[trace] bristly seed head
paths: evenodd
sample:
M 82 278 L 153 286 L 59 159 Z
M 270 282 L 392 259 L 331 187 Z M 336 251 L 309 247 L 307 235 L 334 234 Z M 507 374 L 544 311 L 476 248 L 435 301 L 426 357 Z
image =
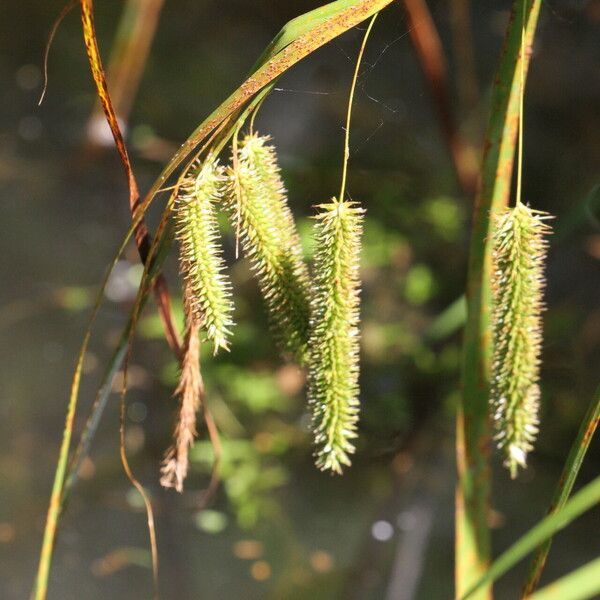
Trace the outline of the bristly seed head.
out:
M 334 198 L 330 203 L 319 205 L 320 212 L 316 217 L 315 231 L 316 251 L 314 262 L 314 283 L 311 304 L 311 318 L 310 355 L 308 381 L 308 396 L 313 418 L 316 463 L 318 468 L 340 474 L 344 465 L 350 466 L 350 456 L 356 450 L 351 440 L 357 437 L 356 430 L 359 410 L 358 387 L 359 363 L 359 328 L 360 280 L 359 271 L 362 225 L 364 210 L 353 202 L 339 202 Z
M 228 277 L 224 272 L 224 265 L 215 210 L 215 205 L 221 198 L 225 182 L 224 171 L 213 157 L 209 157 L 201 164 L 195 164 L 185 176 L 179 190 L 175 206 L 176 234 L 180 244 L 180 267 L 191 295 L 191 309 L 195 319 L 213 342 L 215 354 L 220 347 L 228 350 L 231 336 L 233 305 L 231 297 L 231 285 Z
M 309 284 L 308 269 L 302 258 L 302 249 L 292 214 L 288 205 L 285 188 L 282 181 L 274 147 L 268 144 L 269 138 L 264 136 L 248 135 L 240 144 L 238 153 L 229 172 L 229 192 L 226 198 L 234 229 L 239 235 L 244 253 L 248 257 L 265 301 L 274 335 L 282 351 L 302 364 L 306 358 L 309 329 Z
M 534 210 L 520 203 L 513 208 L 508 208 L 493 217 L 492 249 L 493 265 L 492 277 L 493 307 L 492 323 L 493 331 L 493 353 L 491 387 L 491 408 L 496 430 L 495 439 L 499 448 L 504 454 L 504 463 L 514 479 L 520 467 L 526 467 L 527 454 L 532 450 L 538 431 L 540 390 L 538 385 L 542 344 L 542 332 L 543 290 L 545 286 L 544 267 L 547 251 L 547 243 L 545 236 L 552 231 L 546 221 L 551 217 L 546 213 Z

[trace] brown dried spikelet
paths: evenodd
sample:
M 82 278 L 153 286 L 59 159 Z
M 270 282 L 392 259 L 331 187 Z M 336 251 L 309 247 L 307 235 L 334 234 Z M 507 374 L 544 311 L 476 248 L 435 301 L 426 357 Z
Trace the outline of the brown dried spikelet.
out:
M 200 326 L 191 309 L 190 293 L 186 290 L 186 315 L 187 324 L 184 353 L 179 382 L 174 394 L 180 397 L 179 412 L 173 436 L 173 445 L 166 451 L 161 468 L 161 477 L 160 482 L 163 487 L 174 488 L 179 492 L 183 492 L 183 484 L 188 472 L 189 462 L 188 456 L 189 448 L 193 445 L 196 435 L 196 416 L 201 404 L 204 388 L 200 367 L 200 343 L 199 336 Z

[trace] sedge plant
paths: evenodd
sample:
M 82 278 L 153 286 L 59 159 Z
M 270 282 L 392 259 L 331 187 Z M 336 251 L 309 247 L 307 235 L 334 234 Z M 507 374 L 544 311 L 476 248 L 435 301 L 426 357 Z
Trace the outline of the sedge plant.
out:
M 199 359 L 201 343 L 209 343 L 215 352 L 233 345 L 233 291 L 227 274 L 216 212 L 226 211 L 264 299 L 275 339 L 285 358 L 293 359 L 306 370 L 308 405 L 313 421 L 316 466 L 322 470 L 340 474 L 355 451 L 359 410 L 360 268 L 361 237 L 365 211 L 346 194 L 350 123 L 354 93 L 363 52 L 377 15 L 391 0 L 336 0 L 291 21 L 264 51 L 246 81 L 196 129 L 168 163 L 141 201 L 125 145 L 111 102 L 98 51 L 93 24 L 91 0 L 81 0 L 84 36 L 94 80 L 128 177 L 133 223 L 112 266 L 134 233 L 146 268 L 130 321 L 106 374 L 109 379 L 124 365 L 121 413 L 121 449 L 124 469 L 146 502 L 156 585 L 158 574 L 152 504 L 134 477 L 125 456 L 125 400 L 127 363 L 136 322 L 150 290 L 155 292 L 167 337 L 179 360 L 178 409 L 172 446 L 166 452 L 161 470 L 161 484 L 181 491 L 188 471 L 188 454 L 197 433 L 197 413 L 202 406 L 208 428 L 211 411 L 202 403 L 204 391 Z M 548 542 L 553 534 L 600 498 L 597 480 L 568 501 L 574 477 L 589 443 L 588 437 L 567 462 L 569 488 L 558 495 L 561 505 L 490 567 L 489 532 L 486 519 L 489 500 L 488 409 L 491 405 L 495 439 L 512 476 L 524 465 L 537 435 L 544 275 L 549 216 L 521 203 L 523 104 L 526 70 L 540 6 L 539 0 L 516 0 L 494 96 L 487 151 L 483 161 L 480 201 L 476 203 L 469 270 L 468 317 L 465 338 L 464 395 L 457 418 L 458 470 L 456 556 L 456 597 L 490 598 L 492 581 L 527 553 Z M 254 114 L 280 74 L 327 42 L 370 17 L 358 55 L 348 103 L 340 195 L 318 206 L 314 222 L 315 256 L 311 265 L 306 263 L 271 138 L 251 131 L 240 138 L 248 114 Z M 44 600 L 59 516 L 76 476 L 82 455 L 78 449 L 73 473 L 67 468 L 83 361 L 101 299 L 108 275 L 99 294 L 77 363 L 34 593 L 35 600 Z M 174 328 L 161 268 L 171 244 L 167 224 L 172 218 L 178 243 L 185 315 L 183 343 Z M 144 213 L 175 173 L 179 177 L 153 240 L 144 223 Z M 515 207 L 507 208 L 516 133 L 515 116 L 519 117 L 518 183 Z M 527 593 L 534 589 L 548 549 L 547 544 L 530 577 Z M 84 435 L 86 452 L 100 415 L 94 411 Z M 231 140 L 231 165 L 221 168 L 217 158 Z M 572 581 L 597 573 L 596 563 L 590 563 Z M 597 406 L 587 414 L 597 421 Z M 594 431 L 590 420 L 584 432 Z
M 492 313 L 493 351 L 491 381 L 491 404 L 496 434 L 495 439 L 513 479 L 520 468 L 526 467 L 528 454 L 532 449 L 538 432 L 540 392 L 539 379 L 543 335 L 542 330 L 543 291 L 545 284 L 544 270 L 548 244 L 546 237 L 551 231 L 546 222 L 551 216 L 544 212 L 535 210 L 522 203 L 525 69 L 521 59 L 519 74 L 519 119 L 516 197 L 515 206 L 506 208 L 492 216 L 492 284 L 493 304 Z M 521 57 L 525 52 L 525 22 L 521 26 Z

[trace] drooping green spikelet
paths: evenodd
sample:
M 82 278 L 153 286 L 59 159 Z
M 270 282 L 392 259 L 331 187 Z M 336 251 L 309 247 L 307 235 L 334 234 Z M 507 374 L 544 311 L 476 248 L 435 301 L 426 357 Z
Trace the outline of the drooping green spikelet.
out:
M 183 180 L 175 205 L 176 234 L 180 244 L 180 268 L 191 294 L 192 311 L 207 336 L 214 344 L 215 353 L 221 348 L 228 349 L 231 334 L 233 306 L 230 281 L 224 271 L 224 265 L 214 204 L 220 200 L 225 182 L 224 171 L 213 158 L 209 157 L 204 163 L 193 167 Z
M 303 363 L 306 357 L 309 329 L 309 300 L 308 269 L 302 258 L 302 251 L 294 220 L 288 205 L 284 186 L 281 179 L 274 148 L 267 143 L 269 138 L 250 135 L 242 141 L 230 172 L 230 192 L 227 199 L 234 229 L 239 236 L 245 255 L 249 258 L 267 307 L 274 335 L 283 352 Z
M 514 479 L 519 467 L 526 467 L 527 453 L 531 451 L 538 432 L 538 415 L 540 392 L 538 384 L 542 341 L 542 322 L 544 278 L 544 266 L 547 249 L 546 235 L 552 230 L 545 222 L 551 216 L 519 203 L 516 207 L 507 209 L 493 217 L 493 268 L 492 279 L 493 301 L 493 352 L 491 387 L 491 403 L 496 432 L 495 439 L 499 449 L 504 453 L 504 463 Z
M 317 246 L 314 261 L 314 284 L 311 305 L 311 317 L 310 356 L 308 380 L 308 397 L 312 412 L 316 451 L 316 467 L 341 474 L 343 465 L 351 465 L 349 456 L 355 449 L 351 440 L 357 436 L 356 430 L 359 409 L 358 390 L 359 360 L 359 297 L 360 291 L 359 270 L 362 224 L 364 211 L 355 202 L 339 202 L 334 198 L 331 203 L 320 205 L 321 212 L 317 215 L 315 238 Z

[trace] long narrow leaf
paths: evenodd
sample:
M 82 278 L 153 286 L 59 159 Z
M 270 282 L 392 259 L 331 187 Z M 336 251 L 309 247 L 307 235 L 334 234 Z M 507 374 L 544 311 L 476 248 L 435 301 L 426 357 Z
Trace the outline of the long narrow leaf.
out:
M 63 434 L 47 516 L 34 592 L 34 600 L 44 600 L 47 592 L 47 584 L 57 527 L 61 509 L 64 485 L 74 422 L 77 407 L 83 362 L 86 355 L 94 324 L 104 297 L 104 292 L 113 269 L 132 236 L 143 213 L 134 220 L 106 273 L 97 295 L 78 356 L 76 362 L 71 387 Z
M 131 315 L 120 337 L 115 350 L 105 370 L 95 399 L 88 416 L 78 444 L 75 450 L 66 475 L 61 500 L 61 510 L 64 510 L 71 492 L 77 481 L 79 469 L 83 460 L 88 454 L 95 434 L 112 390 L 112 383 L 123 363 L 127 350 L 128 341 L 133 324 Z M 160 271 L 169 251 L 172 238 L 172 231 L 166 230 L 159 242 L 159 246 L 149 274 L 153 280 Z M 143 303 L 147 302 L 148 296 L 143 298 Z M 144 304 L 139 309 L 143 310 Z
M 64 429 L 47 516 L 36 580 L 34 587 L 34 600 L 42 600 L 46 597 L 49 573 L 53 552 L 58 522 L 64 501 L 64 489 L 74 421 L 78 401 L 83 361 L 86 355 L 94 324 L 103 300 L 106 286 L 115 266 L 138 226 L 154 196 L 149 196 L 135 212 L 130 226 L 106 273 L 98 291 L 76 362 L 72 380 Z
M 467 598 L 473 598 L 475 593 L 484 586 L 491 584 L 531 552 L 540 544 L 562 529 L 584 512 L 588 510 L 600 501 L 600 477 L 597 477 L 578 492 L 567 502 L 561 510 L 546 517 L 501 555 L 496 560 L 489 569 L 467 592 L 460 596 L 460 600 L 467 600 Z
M 462 594 L 486 571 L 490 555 L 490 543 L 487 519 L 490 489 L 488 400 L 491 359 L 491 343 L 489 326 L 491 299 L 491 276 L 490 213 L 508 205 L 517 134 L 521 61 L 525 60 L 524 73 L 529 65 L 528 52 L 522 58 L 520 53 L 524 3 L 526 12 L 526 45 L 530 46 L 533 40 L 540 8 L 541 0 L 515 0 L 500 64 L 494 86 L 479 193 L 474 208 L 468 271 L 467 304 L 467 321 L 464 337 L 463 366 L 463 395 L 457 418 L 457 461 L 459 480 L 456 497 L 456 558 L 455 575 L 457 596 Z M 481 587 L 477 599 L 491 598 L 491 587 Z
M 109 92 L 96 37 L 93 14 L 93 0 L 80 0 L 81 16 L 84 40 L 90 68 L 96 87 L 97 95 L 112 133 L 127 178 L 129 193 L 129 204 L 133 217 L 140 203 L 140 194 L 129 156 L 118 121 Z M 161 276 L 157 278 L 153 289 L 160 316 L 164 327 L 166 339 L 175 352 L 179 352 L 180 343 L 176 329 L 173 323 L 170 302 L 170 297 L 165 279 Z M 142 262 L 146 263 L 150 244 L 150 238 L 148 229 L 143 218 L 138 223 L 135 233 L 136 244 Z
M 579 431 L 568 456 L 547 514 L 554 514 L 562 509 L 570 496 L 575 481 L 579 473 L 583 461 L 600 420 L 600 385 L 582 421 Z M 532 594 L 538 584 L 553 540 L 549 539 L 539 547 L 531 563 L 523 593 L 524 598 Z
M 337 0 L 323 6 L 318 7 L 291 20 L 282 28 L 257 61 L 252 71 L 256 71 L 261 66 L 270 58 L 275 55 L 292 42 L 299 37 L 310 31 L 310 29 L 337 15 L 341 11 L 357 3 L 352 0 Z
M 147 197 L 154 195 L 194 149 L 213 131 L 230 116 L 243 106 L 257 93 L 294 65 L 317 49 L 387 6 L 393 0 L 337 0 L 339 1 L 320 7 L 324 10 L 333 6 L 332 15 L 323 21 L 323 13 L 318 13 L 311 23 L 305 23 L 299 29 L 302 33 L 287 44 L 254 72 L 212 113 L 202 122 L 172 157 L 148 192 Z
M 596 598 L 600 592 L 600 557 L 596 559 L 543 588 L 528 598 L 531 600 L 585 600 L 591 598 Z

